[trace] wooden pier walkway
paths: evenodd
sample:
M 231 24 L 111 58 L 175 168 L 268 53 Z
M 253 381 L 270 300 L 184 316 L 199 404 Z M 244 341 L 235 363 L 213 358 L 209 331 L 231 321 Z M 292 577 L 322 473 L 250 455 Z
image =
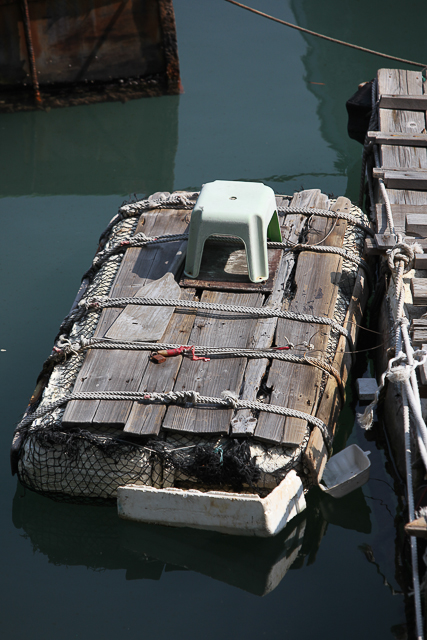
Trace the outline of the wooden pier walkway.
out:
M 387 221 L 386 209 L 379 185 L 379 179 L 383 180 L 391 206 L 396 234 L 401 234 L 404 242 L 411 244 L 419 243 L 426 253 L 415 255 L 414 269 L 405 276 L 405 313 L 411 323 L 411 337 L 415 348 L 427 343 L 427 317 L 423 317 L 427 311 L 427 248 L 427 129 L 426 116 L 427 104 L 426 83 L 423 79 L 422 72 L 390 69 L 380 69 L 377 76 L 379 96 L 379 131 L 369 133 L 368 138 L 379 147 L 381 166 L 373 168 L 376 220 L 376 234 L 374 239 L 368 238 L 366 244 L 367 254 L 386 256 L 386 252 L 397 242 Z M 381 350 L 379 369 L 385 370 L 393 345 L 392 329 L 389 319 L 396 306 L 393 295 L 393 283 L 383 282 L 383 292 L 385 287 L 389 295 L 383 299 L 380 328 L 389 349 Z M 421 373 L 421 395 L 427 396 L 427 369 L 423 367 Z M 395 429 L 398 446 L 403 446 L 403 430 Z
M 298 253 L 269 249 L 270 277 L 266 283 L 255 285 L 248 280 L 244 250 L 222 242 L 220 251 L 214 240 L 208 241 L 199 278 L 195 281 L 181 277 L 186 242 L 181 241 L 127 249 L 110 293 L 110 297 L 140 296 L 190 300 L 253 307 L 271 307 L 333 319 L 343 261 L 343 256 L 330 253 L 322 254 L 309 251 Z M 137 391 L 141 392 L 194 390 L 205 396 L 220 397 L 224 390 L 233 391 L 239 399 L 257 401 L 261 391 L 263 401 L 301 411 L 318 417 L 329 426 L 332 435 L 342 401 L 337 380 L 323 370 L 306 362 L 295 363 L 276 360 L 212 356 L 208 362 L 180 356 L 169 358 L 162 365 L 152 362 L 148 351 L 89 349 L 73 391 Z M 330 362 L 339 373 L 345 385 L 351 363 L 347 340 L 340 335 L 332 364 L 325 353 L 332 327 L 272 317 L 258 318 L 232 312 L 166 308 L 129 305 L 124 309 L 110 308 L 102 310 L 94 337 L 206 346 L 263 349 L 295 343 L 296 349 L 288 352 L 303 356 L 307 348 L 302 345 L 312 343 L 315 349 L 307 354 Z M 247 409 L 235 411 L 231 408 L 155 405 L 129 401 L 75 400 L 68 404 L 63 419 L 64 427 L 113 426 L 135 436 L 159 436 L 163 431 L 204 435 L 253 435 L 255 439 L 275 445 L 299 446 L 308 433 L 306 420 L 261 412 L 257 418 Z M 304 243 L 342 248 L 347 223 L 344 219 L 314 216 L 307 227 L 308 216 L 297 212 L 281 217 L 282 238 L 293 243 L 299 243 L 301 231 L 308 230 Z M 191 213 L 178 209 L 157 209 L 143 212 L 134 233 L 144 232 L 148 236 L 186 233 Z M 354 339 L 368 293 L 363 269 L 359 269 L 352 299 L 343 324 Z M 316 480 L 322 470 L 328 454 L 319 428 L 314 427 L 305 456 L 305 465 Z M 293 198 L 277 197 L 277 205 L 329 209 L 329 198 L 316 189 L 295 194 Z M 351 204 L 347 198 L 339 198 L 332 206 L 333 211 L 349 212 Z M 292 295 L 285 291 L 291 285 Z

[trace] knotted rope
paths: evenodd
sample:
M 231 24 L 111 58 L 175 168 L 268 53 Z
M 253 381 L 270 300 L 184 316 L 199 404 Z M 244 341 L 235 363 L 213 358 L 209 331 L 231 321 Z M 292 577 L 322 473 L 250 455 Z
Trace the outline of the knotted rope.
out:
M 269 307 L 249 307 L 234 305 L 228 305 L 217 303 L 210 303 L 177 299 L 148 298 L 136 297 L 126 297 L 110 298 L 106 296 L 98 296 L 80 302 L 78 308 L 82 314 L 89 312 L 99 311 L 105 308 L 124 307 L 128 305 L 153 306 L 174 307 L 192 309 L 197 309 L 211 311 L 221 311 L 229 313 L 235 313 L 251 315 L 253 317 L 275 317 L 307 323 L 331 326 L 332 330 L 346 337 L 352 346 L 352 339 L 349 331 L 334 320 L 328 317 L 315 316 L 308 314 L 302 314 Z
M 345 389 L 339 372 L 332 365 L 325 361 L 305 354 L 301 356 L 273 349 L 243 349 L 232 347 L 211 347 L 199 345 L 194 347 L 195 354 L 199 356 L 238 357 L 253 359 L 264 359 L 264 358 L 314 366 L 324 371 L 329 375 L 333 376 L 337 382 L 342 400 L 345 400 Z M 86 339 L 82 336 L 79 341 L 71 342 L 62 335 L 54 348 L 55 353 L 51 356 L 52 360 L 59 361 L 62 355 L 77 354 L 83 350 L 92 349 L 147 351 L 156 351 L 170 349 L 179 349 L 181 345 L 171 343 L 147 342 L 117 341 L 111 339 L 95 338 Z M 306 345 L 308 349 L 313 345 Z
M 144 403 L 178 404 L 185 406 L 212 405 L 220 408 L 247 409 L 266 412 L 304 420 L 313 427 L 318 427 L 321 432 L 327 448 L 330 453 L 332 444 L 327 425 L 320 419 L 307 413 L 285 407 L 254 401 L 240 400 L 230 391 L 224 391 L 221 398 L 204 396 L 193 390 L 184 391 L 156 392 L 107 391 L 93 392 L 74 392 L 46 405 L 30 414 L 25 416 L 16 429 L 16 433 L 22 431 L 37 419 L 73 400 L 134 401 Z
M 403 405 L 403 424 L 405 443 L 406 476 L 408 495 L 409 518 L 412 522 L 415 516 L 413 495 L 410 427 L 411 429 L 410 409 L 411 411 L 413 428 L 425 469 L 427 469 L 427 428 L 423 418 L 416 374 L 416 368 L 427 362 L 427 352 L 422 349 L 414 352 L 408 330 L 409 321 L 404 312 L 404 289 L 403 276 L 413 268 L 415 255 L 424 251 L 418 243 L 411 245 L 404 241 L 402 235 L 396 233 L 392 209 L 383 178 L 378 179 L 380 191 L 384 201 L 389 229 L 396 238 L 396 245 L 387 252 L 387 263 L 394 279 L 397 302 L 395 329 L 395 357 L 390 360 L 386 371 L 382 374 L 379 388 L 374 399 L 359 418 L 361 426 L 367 430 L 371 427 L 373 420 L 373 411 L 378 402 L 380 392 L 384 387 L 386 379 L 395 384 L 400 385 Z M 411 552 L 417 633 L 417 637 L 422 640 L 423 630 L 418 563 L 417 541 L 415 537 L 411 537 Z M 370 130 L 378 127 L 379 100 L 377 95 L 378 83 L 374 81 L 372 87 L 372 108 Z M 380 168 L 379 152 L 377 144 L 369 145 L 366 138 L 364 149 L 364 158 L 362 179 L 363 183 L 367 156 L 372 148 L 375 165 Z M 368 181 L 372 210 L 375 211 L 372 177 L 368 171 Z

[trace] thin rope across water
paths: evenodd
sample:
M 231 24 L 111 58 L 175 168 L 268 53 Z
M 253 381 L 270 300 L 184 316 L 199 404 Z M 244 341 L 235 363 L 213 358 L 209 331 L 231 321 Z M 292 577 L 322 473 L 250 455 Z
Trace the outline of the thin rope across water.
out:
M 280 19 L 235 1 L 236 0 L 226 0 L 226 1 L 239 7 L 261 16 L 289 27 L 316 37 L 360 51 L 399 62 L 419 67 L 425 67 L 425 64 L 409 60 L 386 54 L 357 45 L 356 45 L 331 37 L 321 34 Z

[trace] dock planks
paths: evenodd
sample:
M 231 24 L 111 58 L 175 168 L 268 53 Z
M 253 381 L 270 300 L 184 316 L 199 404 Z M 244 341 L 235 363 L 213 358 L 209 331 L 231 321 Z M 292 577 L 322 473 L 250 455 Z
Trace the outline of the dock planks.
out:
M 76 391 L 128 390 L 141 392 L 195 390 L 206 396 L 219 397 L 226 389 L 241 398 L 256 401 L 263 382 L 266 390 L 271 389 L 270 402 L 316 415 L 325 381 L 332 401 L 337 404 L 334 394 L 335 380 L 314 366 L 261 359 L 211 357 L 209 363 L 180 356 L 169 358 L 161 366 L 151 362 L 148 351 L 88 350 L 75 386 Z M 295 344 L 312 342 L 315 346 L 314 356 L 323 358 L 330 333 L 329 327 L 268 318 L 259 318 L 236 313 L 177 309 L 166 312 L 150 307 L 153 317 L 163 318 L 154 323 L 155 337 L 151 333 L 150 318 L 130 304 L 125 309 L 106 309 L 101 312 L 95 336 L 127 340 L 158 340 L 166 343 L 260 349 L 286 345 L 288 339 Z M 115 426 L 134 436 L 157 437 L 166 432 L 241 436 L 251 434 L 257 439 L 276 444 L 299 445 L 305 436 L 307 429 L 305 421 L 262 412 L 255 418 L 250 410 L 219 409 L 215 407 L 149 405 L 126 401 L 72 401 L 65 411 L 63 425 L 71 427 L 77 424 Z M 254 292 L 254 285 L 241 276 L 237 291 L 220 280 L 215 288 L 203 289 L 197 281 L 192 289 L 187 281 L 179 290 L 182 299 L 252 307 L 271 306 L 304 313 L 333 317 L 342 260 L 340 256 L 305 251 L 300 253 L 282 252 L 268 286 Z M 109 297 L 143 295 L 168 297 L 164 282 L 170 287 L 169 297 L 177 297 L 176 289 L 182 270 L 185 242 L 178 241 L 151 247 L 127 249 L 119 269 Z M 153 236 L 184 232 L 189 222 L 189 212 L 171 209 L 145 212 L 135 230 Z M 341 247 L 347 223 L 342 219 L 313 217 L 303 242 Z M 277 197 L 278 204 L 329 209 L 329 199 L 317 189 L 295 194 L 292 199 Z M 308 220 L 306 215 L 296 213 L 280 217 L 282 236 L 294 243 L 300 242 Z M 339 198 L 332 210 L 348 211 L 351 203 L 345 198 Z M 292 301 L 284 292 L 291 275 L 296 289 Z M 304 350 L 294 352 L 302 356 Z

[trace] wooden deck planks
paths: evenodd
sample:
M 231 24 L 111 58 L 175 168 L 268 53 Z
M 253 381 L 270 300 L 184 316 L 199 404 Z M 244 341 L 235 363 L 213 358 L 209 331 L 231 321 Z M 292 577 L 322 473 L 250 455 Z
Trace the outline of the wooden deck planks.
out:
M 288 306 L 288 310 L 320 316 L 333 317 L 338 288 L 338 278 L 333 277 L 341 270 L 342 258 L 331 254 L 318 254 L 311 252 L 303 252 L 298 258 L 295 280 L 297 288 L 295 296 Z M 323 373 L 315 367 L 277 361 L 273 361 L 268 378 L 268 386 L 272 388 L 271 403 L 289 407 L 315 415 Z M 294 418 L 286 418 L 266 413 L 261 415 L 255 432 L 256 437 L 263 440 L 292 445 L 298 445 L 306 434 L 306 421 Z M 295 343 L 312 342 L 316 349 L 314 356 L 324 358 L 330 331 L 326 325 L 313 325 L 285 320 L 278 320 L 276 336 L 276 345 L 286 344 L 286 337 Z M 313 229 L 307 238 L 309 245 L 318 242 L 331 228 L 332 221 L 325 218 L 314 218 Z M 323 244 L 331 246 L 342 246 L 346 225 L 346 221 L 338 220 L 332 232 Z M 310 205 L 319 208 L 328 208 L 327 197 L 319 192 Z M 340 198 L 333 209 L 349 210 L 350 202 L 344 198 Z M 303 350 L 295 353 L 303 354 Z
M 134 402 L 124 429 L 125 433 L 132 433 L 147 436 L 155 436 L 159 434 L 166 409 L 166 405 L 145 405 Z M 163 363 L 159 365 L 149 362 L 137 391 L 152 391 L 167 392 L 172 390 L 182 361 L 182 356 L 169 358 Z M 173 343 L 187 346 L 196 315 L 195 311 L 188 310 L 176 310 L 160 342 Z M 181 289 L 181 300 L 195 300 L 195 289 Z
M 194 390 L 205 396 L 220 397 L 223 391 L 228 390 L 239 394 L 246 366 L 246 358 L 213 358 L 208 362 L 194 361 L 184 358 L 173 390 Z M 249 346 L 256 324 L 256 319 L 246 315 L 227 312 L 205 312 L 200 310 L 197 314 L 188 344 L 245 348 Z M 210 434 L 228 433 L 233 410 L 212 408 L 185 408 L 177 406 L 172 406 L 167 409 L 162 428 L 177 431 Z M 263 294 L 251 293 L 238 294 L 230 292 L 222 292 L 204 291 L 201 300 L 207 302 L 254 307 L 262 306 L 264 298 Z
M 148 362 L 148 353 L 140 352 L 89 350 L 75 384 L 74 391 L 101 391 L 106 390 L 137 391 Z M 181 241 L 143 248 L 129 248 L 126 252 L 119 269 L 109 297 L 132 296 L 145 284 L 158 279 L 170 271 L 175 275 L 181 266 L 184 248 Z M 63 425 L 92 422 L 124 425 L 132 406 L 131 402 L 96 401 L 74 401 L 69 403 L 64 414 Z M 188 214 L 184 211 L 171 210 L 159 212 L 155 210 L 140 217 L 135 233 L 143 232 L 149 235 L 160 235 L 168 233 L 183 233 L 188 225 Z M 120 314 L 123 309 L 107 309 L 102 311 L 94 337 L 104 337 L 113 323 Z
M 193 361 L 185 357 L 171 358 L 161 365 L 149 363 L 149 352 L 105 351 L 88 351 L 74 390 L 121 390 L 160 391 L 194 389 L 203 395 L 219 397 L 224 390 L 234 391 L 241 398 L 255 400 L 269 366 L 269 360 L 248 360 L 244 358 L 212 358 L 209 362 Z M 247 348 L 269 348 L 273 343 L 284 346 L 287 336 L 294 343 L 312 340 L 319 351 L 325 350 L 329 335 L 329 327 L 281 320 L 256 318 L 232 313 L 176 310 L 161 338 L 162 342 Z M 229 434 L 233 409 L 201 408 L 104 401 L 78 401 L 69 404 L 64 419 L 64 425 L 97 423 L 123 426 L 126 433 L 157 437 L 161 429 L 202 434 Z M 294 311 L 332 317 L 336 299 L 338 278 L 333 275 L 340 271 L 342 260 L 339 256 L 303 252 L 299 254 L 283 254 L 279 267 L 279 276 L 270 296 L 263 292 L 204 291 L 201 299 L 205 301 L 256 307 L 266 304 L 276 306 L 282 303 L 284 287 L 296 263 L 296 292 L 293 301 L 284 307 Z M 111 297 L 135 294 L 142 287 L 170 272 L 176 274 L 181 267 L 184 247 L 179 243 L 169 243 L 156 248 L 128 249 L 123 260 L 111 292 Z M 314 367 L 274 361 L 269 371 L 267 384 L 273 387 L 270 403 L 296 408 L 315 415 L 323 373 Z M 259 439 L 275 443 L 298 444 L 306 433 L 306 421 L 261 413 L 254 435 Z M 188 212 L 170 210 L 145 214 L 138 227 L 148 235 L 183 232 L 188 224 Z M 323 245 L 341 246 L 346 226 L 346 221 L 314 217 L 306 240 L 313 245 L 330 232 Z M 125 333 L 128 324 L 117 320 L 123 309 L 110 309 L 102 312 L 95 336 L 110 335 L 121 324 Z M 293 214 L 285 217 L 281 223 L 283 237 L 297 243 L 308 216 Z M 328 199 L 318 189 L 295 194 L 291 206 L 327 207 Z M 233 422 L 232 435 L 245 433 L 238 424 L 250 417 L 252 434 L 256 423 L 250 411 L 238 411 Z M 340 198 L 333 209 L 346 210 L 350 203 L 346 198 Z M 195 288 L 181 290 L 181 297 L 194 300 Z M 284 199 L 279 205 L 286 205 L 290 201 Z M 133 340 L 139 338 L 131 331 Z
M 417 72 L 403 70 L 381 69 L 378 73 L 378 80 L 379 92 L 381 96 L 391 94 L 398 95 L 423 96 L 423 84 L 421 71 Z M 422 133 L 425 128 L 425 113 L 421 111 L 398 110 L 382 107 L 386 103 L 383 99 L 379 109 L 381 131 L 389 133 Z M 407 146 L 393 146 L 385 145 L 381 148 L 382 166 L 399 170 L 411 167 L 417 167 L 421 169 L 427 169 L 427 156 L 426 149 Z M 406 200 L 396 200 L 395 203 L 405 204 Z
M 245 400 L 256 401 L 263 377 L 270 362 L 267 358 L 258 360 L 248 360 L 241 392 L 241 398 Z M 283 253 L 278 270 L 274 288 L 271 294 L 267 299 L 264 306 L 277 307 L 282 306 L 285 287 L 290 277 L 296 261 L 296 255 L 292 253 Z M 277 318 L 259 318 L 257 322 L 253 337 L 251 341 L 251 348 L 271 348 L 277 324 Z M 308 217 L 300 214 L 288 214 L 281 222 L 282 238 L 296 243 Z M 248 408 L 236 412 L 236 417 L 232 420 L 231 431 L 233 436 L 253 435 L 257 421 L 253 418 L 252 413 Z M 303 206 L 310 201 L 311 191 L 305 191 L 301 193 L 296 193 L 290 202 L 286 199 L 278 199 L 277 206 L 290 206 L 294 207 Z
M 366 282 L 366 275 L 362 267 L 358 272 L 349 307 L 343 324 L 350 333 L 354 344 L 356 343 L 359 327 L 361 323 L 365 306 L 369 295 L 369 288 Z M 328 452 L 319 427 L 314 427 L 311 433 L 306 451 L 304 452 L 303 461 L 304 466 L 309 473 L 313 482 L 317 484 L 321 479 L 328 456 Z M 329 377 L 316 414 L 329 428 L 330 437 L 333 436 L 338 419 L 339 413 L 342 408 L 342 399 L 334 378 Z M 341 336 L 338 342 L 333 364 L 340 373 L 344 386 L 348 379 L 352 364 L 352 356 L 348 348 L 348 343 L 345 337 Z

